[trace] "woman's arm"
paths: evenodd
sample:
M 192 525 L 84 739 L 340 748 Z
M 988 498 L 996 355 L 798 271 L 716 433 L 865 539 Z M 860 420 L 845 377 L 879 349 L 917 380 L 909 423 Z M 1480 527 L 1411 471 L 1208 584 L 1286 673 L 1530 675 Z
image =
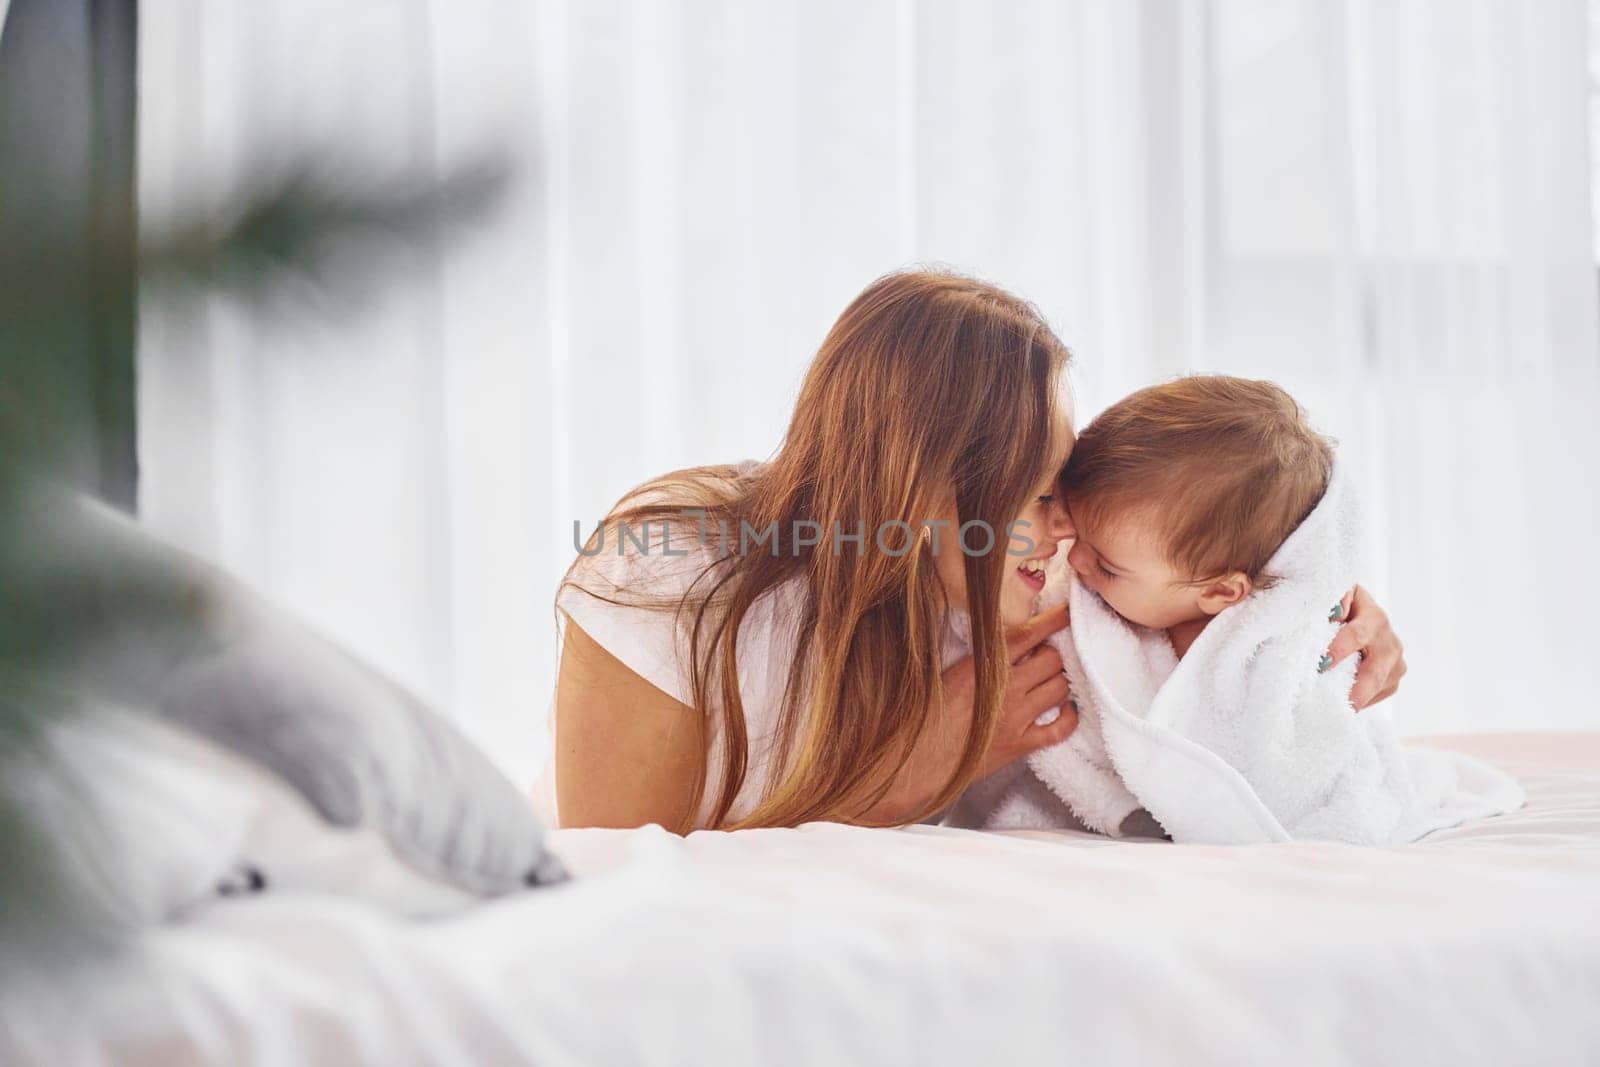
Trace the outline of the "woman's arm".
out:
M 559 823 L 564 827 L 636 827 L 654 822 L 680 833 L 691 825 L 700 799 L 694 795 L 698 769 L 704 758 L 703 716 L 638 676 L 568 618 L 557 680 L 555 772 Z

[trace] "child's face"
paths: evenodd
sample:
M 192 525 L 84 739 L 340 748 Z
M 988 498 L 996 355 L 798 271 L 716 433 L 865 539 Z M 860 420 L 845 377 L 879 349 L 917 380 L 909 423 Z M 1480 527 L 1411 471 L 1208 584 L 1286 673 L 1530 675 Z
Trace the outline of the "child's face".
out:
M 1074 513 L 1073 522 L 1077 536 L 1066 558 L 1081 580 L 1122 617 L 1133 623 L 1155 629 L 1165 629 L 1211 615 L 1202 604 L 1203 589 L 1187 582 L 1187 576 L 1172 568 L 1153 524 L 1137 515 L 1114 516 L 1112 521 L 1086 524 Z

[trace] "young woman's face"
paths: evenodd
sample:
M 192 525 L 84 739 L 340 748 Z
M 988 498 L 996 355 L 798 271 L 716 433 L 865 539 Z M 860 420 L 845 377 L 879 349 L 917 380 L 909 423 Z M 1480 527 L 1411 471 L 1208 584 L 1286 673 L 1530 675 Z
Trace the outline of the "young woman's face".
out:
M 1034 601 L 1044 585 L 1044 563 L 1057 553 L 1059 542 L 1071 536 L 1071 527 L 1062 501 L 1056 496 L 1055 479 L 1070 454 L 1074 439 L 1070 396 L 1063 387 L 1053 437 L 1057 443 L 1046 475 L 1010 528 L 1013 535 L 1007 543 L 1007 530 L 997 530 L 994 551 L 1007 554 L 1001 589 L 1000 610 L 1003 625 L 1014 628 L 1032 617 Z M 946 524 L 938 528 L 935 563 L 953 607 L 967 608 L 964 557 L 958 538 L 954 503 L 941 518 Z M 967 540 L 973 552 L 983 548 L 984 534 L 974 529 Z

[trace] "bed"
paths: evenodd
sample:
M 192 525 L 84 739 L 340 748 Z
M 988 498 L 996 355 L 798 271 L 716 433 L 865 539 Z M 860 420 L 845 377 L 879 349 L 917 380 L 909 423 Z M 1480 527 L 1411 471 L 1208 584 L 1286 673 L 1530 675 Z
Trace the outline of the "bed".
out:
M 1489 759 L 1520 777 L 1530 794 L 1525 810 L 1389 850 L 1331 846 L 1197 847 L 1059 833 L 986 834 L 931 825 L 883 832 L 830 825 L 677 838 L 657 829 L 555 831 L 552 845 L 579 878 L 426 924 L 405 923 L 342 898 L 289 893 L 218 902 L 146 938 L 127 960 L 82 980 L 76 992 L 6 1006 L 5 1062 L 181 1064 L 560 1064 L 1397 1063 L 1600 1064 L 1600 733 L 1427 738 Z

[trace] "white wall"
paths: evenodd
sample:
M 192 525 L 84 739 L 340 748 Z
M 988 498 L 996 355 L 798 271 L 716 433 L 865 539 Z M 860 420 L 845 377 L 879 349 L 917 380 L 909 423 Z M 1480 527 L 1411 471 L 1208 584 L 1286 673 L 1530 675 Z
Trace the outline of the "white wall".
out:
M 1590 228 L 1583 0 L 1343 1 L 910 3 L 350 2 L 342 5 L 148 0 L 142 6 L 142 197 L 146 224 L 243 182 L 289 145 L 330 145 L 368 161 L 430 173 L 487 145 L 517 153 L 525 174 L 502 218 L 447 258 L 395 253 L 401 283 L 352 322 L 305 317 L 267 327 L 222 300 L 188 310 L 147 301 L 141 347 L 143 502 L 150 523 L 257 580 L 454 712 L 519 775 L 537 764 L 552 674 L 550 601 L 578 518 L 588 526 L 629 485 L 678 465 L 767 455 L 778 443 L 797 379 L 832 318 L 868 279 L 907 261 L 941 260 L 1012 286 L 1039 302 L 1077 354 L 1084 413 L 1155 377 L 1198 368 L 1275 377 L 1303 397 L 1366 474 L 1371 505 L 1370 584 L 1395 617 L 1413 667 L 1396 710 L 1414 731 L 1600 726 L 1586 691 L 1588 605 L 1600 602 L 1592 544 L 1599 360 Z

